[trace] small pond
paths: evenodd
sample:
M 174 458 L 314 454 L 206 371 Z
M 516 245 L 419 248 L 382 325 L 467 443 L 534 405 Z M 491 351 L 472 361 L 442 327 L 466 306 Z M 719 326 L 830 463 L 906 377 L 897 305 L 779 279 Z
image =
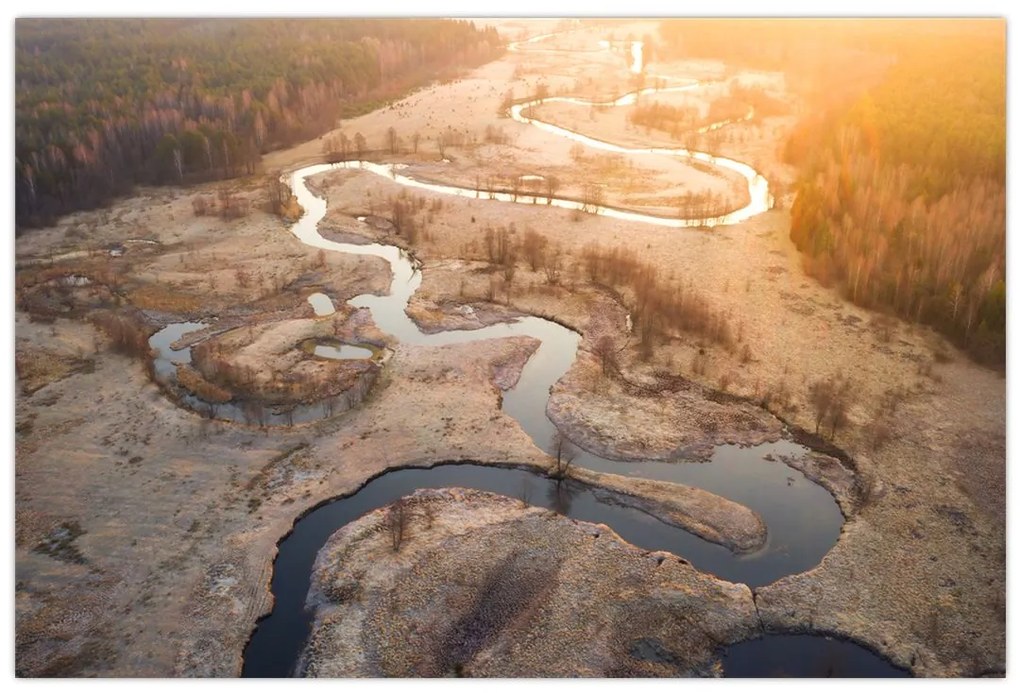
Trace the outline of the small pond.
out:
M 308 296 L 307 300 L 312 306 L 316 316 L 323 317 L 331 315 L 335 312 L 335 308 L 331 299 L 324 293 L 317 292 Z
M 303 341 L 300 348 L 316 357 L 333 360 L 354 360 L 371 359 L 377 356 L 377 351 L 367 346 L 344 343 L 338 340 L 324 339 L 311 339 Z

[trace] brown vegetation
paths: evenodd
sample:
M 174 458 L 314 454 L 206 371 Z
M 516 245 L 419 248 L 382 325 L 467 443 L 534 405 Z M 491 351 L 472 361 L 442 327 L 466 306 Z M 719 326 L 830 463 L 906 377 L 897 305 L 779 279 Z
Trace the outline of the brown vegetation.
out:
M 91 322 L 107 335 L 112 350 L 128 356 L 149 358 L 150 349 L 148 341 L 151 333 L 151 329 L 126 313 L 119 313 L 111 311 L 98 311 L 90 316 Z
M 186 293 L 170 288 L 166 285 L 150 284 L 145 284 L 129 292 L 127 297 L 132 305 L 143 310 L 154 310 L 182 314 L 200 310 L 203 306 L 203 297 L 190 293 Z
M 17 100 L 16 219 L 19 226 L 44 224 L 62 213 L 103 204 L 116 195 L 128 192 L 136 182 L 181 184 L 254 174 L 262 153 L 318 135 L 333 128 L 339 118 L 373 109 L 378 103 L 460 67 L 483 64 L 502 51 L 502 43 L 494 28 L 477 29 L 471 22 L 430 19 L 263 19 L 254 21 L 230 19 L 89 19 L 53 19 L 19 20 L 16 31 Z
M 289 221 L 296 221 L 302 214 L 301 208 L 287 183 L 282 180 L 280 172 L 269 175 L 266 182 L 268 197 L 269 212 Z
M 555 479 L 562 480 L 569 477 L 570 467 L 577 455 L 577 449 L 569 439 L 557 429 L 553 434 L 550 443 L 550 452 L 553 458 L 553 465 L 548 475 Z
M 201 195 L 195 197 L 192 201 L 193 210 L 196 216 L 202 216 L 218 214 L 222 219 L 227 220 L 244 217 L 248 215 L 250 208 L 249 201 L 232 193 L 227 188 L 219 191 L 216 197 Z
M 215 398 L 206 398 L 197 389 L 195 393 L 212 402 L 234 398 L 250 401 L 259 407 L 324 401 L 329 411 L 343 411 L 361 400 L 370 388 L 378 371 L 378 365 L 366 360 L 323 361 L 305 357 L 297 362 L 297 366 L 283 369 L 249 362 L 240 362 L 237 356 L 238 343 L 220 338 L 207 340 L 192 347 L 193 364 L 202 389 L 210 389 Z M 262 423 L 252 410 L 249 423 Z M 234 339 L 246 340 L 235 331 Z M 333 402 L 336 397 L 344 398 L 343 402 Z
M 182 364 L 177 366 L 177 379 L 179 383 L 205 401 L 216 404 L 229 402 L 234 396 L 230 391 L 207 380 L 195 369 L 187 365 Z
M 405 498 L 400 498 L 392 504 L 388 508 L 385 520 L 385 525 L 390 537 L 392 549 L 395 552 L 399 551 L 404 538 L 405 533 L 408 522 L 408 515 L 407 504 Z
M 788 142 L 786 156 L 804 169 L 792 210 L 791 237 L 805 256 L 805 269 L 825 284 L 836 284 L 849 300 L 866 307 L 891 311 L 907 320 L 928 324 L 950 337 L 982 363 L 1005 363 L 1005 31 L 1002 22 L 952 22 L 918 31 L 910 40 L 888 47 L 899 58 L 878 83 L 846 105 L 810 109 L 824 114 L 802 120 Z
M 734 339 L 727 317 L 711 309 L 705 299 L 689 285 L 663 281 L 654 263 L 640 260 L 636 252 L 615 247 L 607 250 L 596 244 L 590 244 L 582 250 L 582 262 L 589 280 L 612 287 L 618 290 L 628 289 L 634 297 L 628 302 L 643 357 L 650 357 L 657 341 L 689 332 L 700 335 L 728 349 L 733 347 Z
M 815 428 L 815 435 L 819 433 L 821 426 L 827 422 L 830 427 L 829 439 L 834 439 L 839 428 L 843 427 L 849 422 L 848 413 L 854 402 L 854 388 L 851 380 L 839 373 L 831 377 L 814 382 L 809 389 L 809 400 L 814 412 Z
M 688 149 L 698 149 L 701 143 L 696 129 L 716 123 L 748 118 L 752 120 L 784 113 L 789 109 L 785 103 L 769 95 L 759 87 L 743 87 L 735 80 L 728 85 L 726 94 L 712 101 L 706 117 L 702 118 L 698 108 L 691 106 L 675 106 L 654 100 L 636 104 L 628 114 L 628 120 L 632 125 L 659 130 L 668 133 L 674 140 L 683 141 Z

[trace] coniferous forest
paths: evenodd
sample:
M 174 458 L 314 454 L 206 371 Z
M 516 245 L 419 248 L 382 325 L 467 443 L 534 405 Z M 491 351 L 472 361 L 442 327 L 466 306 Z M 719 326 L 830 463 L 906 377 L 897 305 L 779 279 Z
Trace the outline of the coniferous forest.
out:
M 262 153 L 313 137 L 335 126 L 338 119 L 365 112 L 441 74 L 487 62 L 504 50 L 495 30 L 479 30 L 469 21 L 388 19 L 298 20 L 119 19 L 17 20 L 15 44 L 16 116 L 16 222 L 19 228 L 49 223 L 63 213 L 99 206 L 141 184 L 196 182 L 253 173 Z
M 1005 359 L 1005 32 L 1001 22 L 959 21 L 815 22 L 810 31 L 803 31 L 803 20 L 739 22 L 664 22 L 660 50 L 677 55 L 725 56 L 761 68 L 783 70 L 803 101 L 800 119 L 785 147 L 785 159 L 800 169 L 791 216 L 791 237 L 804 256 L 805 269 L 825 284 L 834 285 L 854 303 L 935 327 L 982 363 L 1001 364 Z

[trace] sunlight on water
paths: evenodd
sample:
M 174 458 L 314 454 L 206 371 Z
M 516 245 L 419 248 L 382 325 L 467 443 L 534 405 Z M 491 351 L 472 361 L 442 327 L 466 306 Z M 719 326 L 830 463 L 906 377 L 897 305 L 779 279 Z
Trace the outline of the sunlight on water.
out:
M 761 515 L 770 532 L 767 547 L 752 555 L 736 557 L 720 547 L 689 535 L 683 554 L 702 570 L 756 584 L 813 566 L 834 545 L 843 518 L 831 494 L 782 462 L 762 459 L 766 456 L 806 454 L 807 449 L 786 440 L 748 448 L 721 445 L 709 464 L 690 464 L 652 461 L 619 462 L 581 450 L 574 464 L 597 471 L 674 482 L 700 487 L 743 504 Z M 398 247 L 379 244 L 355 245 L 328 240 L 320 235 L 316 225 L 326 214 L 326 202 L 307 187 L 306 178 L 341 168 L 356 168 L 380 175 L 397 175 L 384 165 L 365 162 L 313 165 L 291 173 L 288 183 L 306 214 L 290 230 L 304 243 L 324 250 L 376 256 L 386 260 L 392 269 L 390 293 L 384 296 L 365 294 L 349 300 L 351 306 L 368 308 L 380 329 L 404 343 L 423 346 L 439 346 L 515 336 L 529 336 L 539 339 L 541 344 L 522 369 L 517 385 L 503 394 L 502 409 L 517 421 L 538 447 L 548 452 L 555 427 L 545 414 L 551 388 L 573 365 L 582 336 L 555 322 L 532 316 L 474 329 L 424 333 L 406 312 L 407 304 L 422 282 L 418 262 Z
M 332 532 L 374 508 L 382 507 L 417 488 L 455 486 L 484 489 L 507 495 L 518 493 L 523 486 L 545 488 L 545 496 L 533 502 L 580 520 L 607 524 L 625 540 L 651 550 L 666 550 L 685 557 L 699 569 L 732 580 L 757 586 L 815 566 L 837 541 L 843 518 L 831 494 L 773 456 L 806 454 L 808 449 L 786 440 L 751 447 L 719 446 L 708 463 L 618 462 L 581 450 L 574 464 L 599 471 L 690 484 L 738 501 L 760 514 L 768 528 L 768 544 L 756 553 L 741 556 L 627 507 L 620 507 L 569 481 L 561 484 L 529 472 L 468 464 L 388 471 L 353 495 L 324 505 L 297 522 L 292 533 L 280 543 L 272 581 L 275 604 L 272 614 L 257 627 L 245 653 L 244 676 L 291 675 L 312 623 L 304 602 L 314 558 Z M 399 248 L 381 244 L 353 245 L 324 239 L 316 225 L 326 214 L 326 201 L 308 190 L 307 178 L 336 169 L 358 169 L 412 188 L 477 199 L 484 194 L 472 189 L 428 183 L 398 172 L 400 167 L 361 161 L 305 167 L 290 174 L 288 183 L 306 214 L 290 228 L 294 235 L 309 246 L 331 251 L 380 257 L 389 263 L 393 277 L 387 296 L 365 294 L 348 301 L 351 306 L 368 308 L 380 329 L 407 344 L 434 346 L 524 335 L 540 339 L 540 345 L 523 368 L 517 385 L 504 393 L 502 406 L 542 450 L 550 451 L 554 427 L 545 412 L 552 387 L 573 365 L 582 336 L 558 323 L 531 316 L 475 329 L 424 334 L 405 312 L 422 279 L 418 261 Z M 769 208 L 768 183 L 747 164 L 687 150 L 623 148 L 522 116 L 531 103 L 513 107 L 513 118 L 598 149 L 636 154 L 665 154 L 709 162 L 740 173 L 749 182 L 751 204 L 715 220 L 670 219 L 609 208 L 599 208 L 599 214 L 631 221 L 674 227 L 737 223 Z M 579 209 L 581 203 L 555 198 L 483 193 L 501 201 Z M 511 50 L 545 39 L 549 34 L 511 45 Z M 633 44 L 635 66 L 641 67 L 640 42 Z M 616 106 L 634 102 L 635 93 L 617 99 Z M 669 89 L 679 91 L 695 88 L 695 83 Z

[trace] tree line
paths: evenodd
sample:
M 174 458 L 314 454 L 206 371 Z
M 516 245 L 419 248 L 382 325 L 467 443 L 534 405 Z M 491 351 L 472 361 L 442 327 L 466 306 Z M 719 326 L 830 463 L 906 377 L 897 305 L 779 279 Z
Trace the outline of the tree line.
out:
M 730 325 L 729 316 L 713 308 L 708 300 L 689 283 L 662 276 L 653 263 L 642 260 L 637 252 L 613 246 L 605 247 L 595 241 L 582 247 L 579 262 L 571 265 L 563 248 L 529 227 L 518 235 L 515 225 L 496 227 L 486 226 L 483 233 L 485 257 L 493 270 L 486 299 L 493 302 L 503 290 L 508 305 L 518 265 L 522 264 L 533 272 L 543 272 L 548 286 L 557 286 L 566 275 L 612 290 L 626 307 L 631 316 L 639 357 L 646 361 L 651 359 L 658 345 L 692 334 L 729 351 L 734 350 L 739 340 Z M 621 349 L 619 344 L 603 344 L 596 349 L 605 369 L 606 360 Z
M 990 23 L 963 27 L 951 43 L 935 35 L 928 44 L 918 41 L 898 53 L 898 60 L 874 87 L 866 90 L 847 108 L 834 109 L 825 118 L 801 125 L 790 140 L 787 154 L 791 162 L 799 164 L 802 173 L 791 215 L 791 237 L 805 255 L 805 268 L 824 283 L 836 285 L 849 300 L 934 327 L 983 363 L 1002 364 L 1005 360 L 1005 32 L 1002 24 Z
M 784 158 L 799 169 L 791 222 L 791 238 L 804 255 L 805 269 L 825 284 L 834 285 L 853 302 L 934 327 L 985 364 L 1005 363 L 1005 23 L 999 20 L 688 20 L 662 23 L 660 54 L 718 58 L 736 64 L 783 71 L 803 105 L 802 115 L 784 146 Z
M 707 114 L 703 117 L 699 108 L 693 105 L 674 105 L 652 99 L 638 101 L 628 114 L 628 120 L 633 126 L 664 131 L 676 141 L 687 137 L 699 128 L 720 122 L 741 120 L 753 112 L 753 119 L 788 113 L 789 107 L 778 99 L 770 95 L 761 87 L 743 86 L 733 79 L 727 88 L 727 93 L 710 102 Z
M 472 22 L 424 19 L 267 20 L 101 19 L 18 19 L 15 34 L 15 165 L 16 223 L 19 228 L 49 223 L 66 212 L 99 206 L 139 184 L 186 183 L 254 173 L 262 153 L 314 137 L 334 127 L 339 119 L 359 114 L 451 70 L 483 64 L 501 53 L 504 45 L 493 28 L 479 29 Z

